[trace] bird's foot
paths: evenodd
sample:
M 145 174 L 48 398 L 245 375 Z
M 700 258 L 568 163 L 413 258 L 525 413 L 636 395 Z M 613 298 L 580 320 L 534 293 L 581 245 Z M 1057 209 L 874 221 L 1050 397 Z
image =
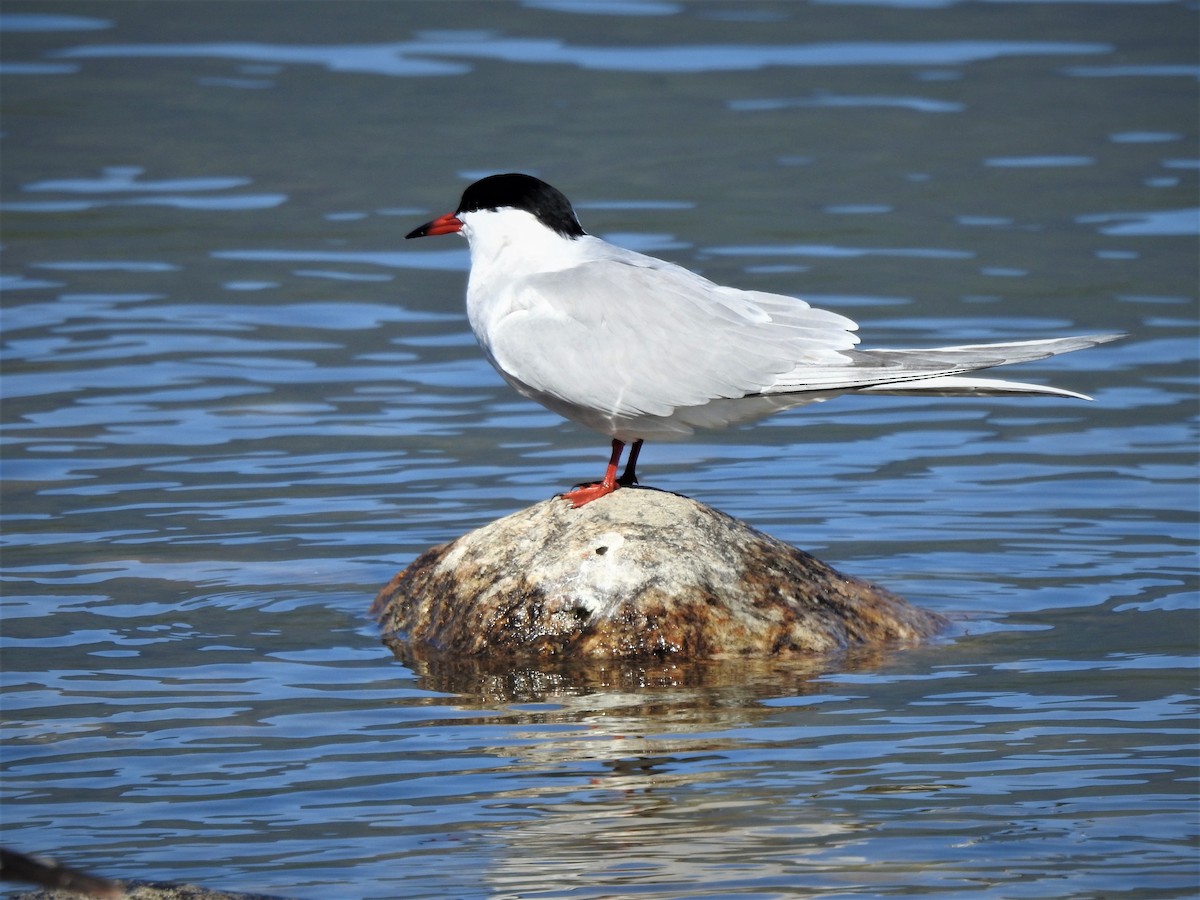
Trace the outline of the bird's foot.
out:
M 616 481 L 611 482 L 607 481 L 578 486 L 560 496 L 571 503 L 574 508 L 579 508 L 599 498 L 614 492 L 620 486 Z
M 627 472 L 617 479 L 617 485 L 626 487 L 638 485 L 639 483 L 636 475 L 628 472 Z

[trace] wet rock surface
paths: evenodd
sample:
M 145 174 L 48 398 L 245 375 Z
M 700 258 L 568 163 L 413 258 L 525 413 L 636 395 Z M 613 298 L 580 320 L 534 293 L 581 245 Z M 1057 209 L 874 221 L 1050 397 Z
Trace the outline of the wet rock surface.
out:
M 468 657 L 531 656 L 541 658 L 652 658 L 800 657 L 827 654 L 863 646 L 917 642 L 946 628 L 944 617 L 915 607 L 888 591 L 839 572 L 814 557 L 688 498 L 655 490 L 625 488 L 576 510 L 558 497 L 539 503 L 423 553 L 380 592 L 373 608 L 389 643 Z
M 3 846 L 0 850 L 0 880 L 39 886 L 26 892 L 13 894 L 13 900 L 78 900 L 85 897 L 101 900 L 287 900 L 269 895 L 225 892 L 190 884 L 114 880 L 66 866 L 53 859 L 25 853 Z
M 115 882 L 114 892 L 100 893 L 63 888 L 45 889 L 15 895 L 13 900 L 79 900 L 84 897 L 115 898 L 122 900 L 287 900 L 289 899 L 272 895 L 234 893 L 210 889 L 194 885 L 151 882 Z

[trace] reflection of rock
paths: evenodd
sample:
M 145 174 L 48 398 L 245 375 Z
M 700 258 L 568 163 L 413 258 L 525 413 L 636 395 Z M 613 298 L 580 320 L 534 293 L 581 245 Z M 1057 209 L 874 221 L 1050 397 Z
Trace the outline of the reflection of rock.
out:
M 767 710 L 762 700 L 784 696 L 794 698 L 826 693 L 828 687 L 819 677 L 828 673 L 880 669 L 901 651 L 875 647 L 860 648 L 830 656 L 798 658 L 695 660 L 674 658 L 666 659 L 545 658 L 533 659 L 458 657 L 392 639 L 390 645 L 398 660 L 414 672 L 422 689 L 453 697 L 457 707 L 489 711 L 514 724 L 584 725 L 594 733 L 629 733 L 668 725 L 687 731 L 693 724 L 705 730 L 728 727 L 757 718 Z
M 374 608 L 388 637 L 459 656 L 646 658 L 794 657 L 826 654 L 856 646 L 914 642 L 941 631 L 946 621 L 866 582 L 841 574 L 816 559 L 697 502 L 666 492 L 624 489 L 578 509 L 559 499 L 547 500 L 424 553 L 380 592 Z
M 587 791 L 529 803 L 540 814 L 502 832 L 510 851 L 496 854 L 482 875 L 490 898 L 569 896 L 563 885 L 585 885 L 602 897 L 763 897 L 818 896 L 820 889 L 805 894 L 799 889 L 810 881 L 835 885 L 840 870 L 870 871 L 872 863 L 860 849 L 871 829 L 843 810 L 817 800 L 796 803 L 780 789 L 730 790 L 716 763 L 684 758 L 642 774 L 599 776 Z M 863 892 L 861 881 L 844 885 L 838 896 Z M 838 866 L 822 862 L 835 856 Z
M 806 693 L 811 679 L 834 668 L 844 671 L 879 666 L 886 654 L 872 650 L 857 650 L 850 661 L 845 654 L 808 659 L 764 660 L 738 658 L 717 660 L 661 659 L 550 658 L 515 660 L 511 658 L 459 657 L 396 640 L 388 640 L 398 659 L 415 673 L 424 689 L 458 696 L 459 702 L 486 707 L 496 704 L 555 701 L 569 703 L 571 697 L 590 696 L 588 708 L 596 710 L 597 697 L 630 696 L 640 703 L 659 692 L 713 695 L 739 706 L 763 694 L 774 696 L 786 685 L 787 692 Z
M 446 720 L 446 729 L 458 729 L 472 759 L 479 754 L 499 760 L 500 768 L 490 774 L 488 836 L 495 846 L 479 869 L 480 895 L 502 898 L 568 894 L 570 885 L 584 885 L 607 897 L 782 896 L 827 862 L 858 877 L 871 867 L 860 846 L 875 825 L 863 822 L 853 804 L 821 793 L 832 772 L 855 764 L 821 749 L 832 733 L 838 748 L 862 746 L 848 739 L 847 706 L 862 710 L 861 697 L 837 696 L 846 686 L 821 675 L 883 669 L 906 655 L 900 648 L 864 647 L 826 657 L 710 660 L 664 659 L 494 659 L 418 651 L 398 641 L 392 645 L 399 659 L 417 675 L 420 688 L 442 694 L 426 702 L 451 703 L 468 717 Z

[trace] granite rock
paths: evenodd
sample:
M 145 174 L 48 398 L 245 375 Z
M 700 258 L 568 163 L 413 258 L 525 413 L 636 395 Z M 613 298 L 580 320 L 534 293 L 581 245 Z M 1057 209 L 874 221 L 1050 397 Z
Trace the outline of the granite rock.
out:
M 379 593 L 373 608 L 388 641 L 466 657 L 527 656 L 542 658 L 703 658 L 816 656 L 862 646 L 913 643 L 937 634 L 948 625 L 942 616 L 917 608 L 884 589 L 839 572 L 814 557 L 688 498 L 656 490 L 625 488 L 578 509 L 556 497 L 496 521 L 422 554 Z

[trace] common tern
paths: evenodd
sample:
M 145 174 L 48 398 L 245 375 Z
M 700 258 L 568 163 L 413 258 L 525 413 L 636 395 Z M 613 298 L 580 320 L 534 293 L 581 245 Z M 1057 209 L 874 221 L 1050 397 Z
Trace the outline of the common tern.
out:
M 814 307 L 795 297 L 721 286 L 678 265 L 616 246 L 584 232 L 569 200 L 556 188 L 528 174 L 509 173 L 485 177 L 467 187 L 456 210 L 414 229 L 407 238 L 457 233 L 466 237 L 471 251 L 466 310 L 470 324 L 488 360 L 515 390 L 566 418 L 612 437 L 612 451 L 603 479 L 561 495 L 577 508 L 636 481 L 636 463 L 643 441 L 681 439 L 699 428 L 717 428 L 752 421 L 786 409 L 848 393 L 953 396 L 1043 395 L 1090 399 L 1072 391 L 1040 385 L 963 376 L 976 370 L 1039 359 L 1120 339 L 1120 333 L 922 349 L 858 349 L 857 324 L 843 315 Z M 632 444 L 627 466 L 619 478 L 617 472 L 625 445 Z

